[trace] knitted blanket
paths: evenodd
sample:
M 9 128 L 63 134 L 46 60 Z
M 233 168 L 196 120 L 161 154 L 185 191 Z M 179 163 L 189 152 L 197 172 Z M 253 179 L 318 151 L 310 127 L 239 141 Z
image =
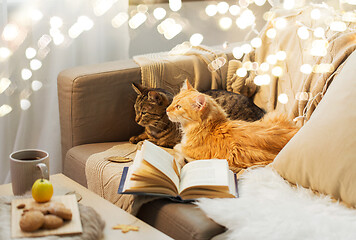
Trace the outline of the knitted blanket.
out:
M 220 89 L 226 89 L 227 57 L 223 52 L 211 49 L 205 46 L 193 46 L 186 42 L 183 43 L 178 45 L 169 52 L 155 53 L 137 56 L 133 57 L 134 61 L 141 67 L 142 83 L 145 86 L 155 88 L 163 88 L 170 91 L 174 94 L 178 93 L 183 82 L 187 79 L 193 86 L 199 90 Z
M 85 170 L 88 188 L 90 190 L 128 212 L 135 215 L 141 206 L 152 199 L 150 197 L 118 194 L 118 189 L 122 174 L 123 168 L 130 166 L 133 162 L 121 163 L 113 162 L 106 159 L 109 157 L 116 156 L 132 158 L 133 159 L 136 153 L 137 146 L 126 141 L 125 143 L 121 143 L 105 151 L 94 154 L 89 157 L 87 161 Z
M 260 35 L 263 45 L 248 54 L 245 55 L 242 61 L 236 60 L 230 61 L 229 67 L 229 71 L 232 75 L 227 81 L 227 90 L 243 94 L 250 97 L 255 95 L 254 101 L 258 106 L 263 108 L 268 111 L 276 110 L 282 112 L 287 113 L 291 119 L 299 120 L 297 125 L 302 126 L 308 120 L 316 107 L 324 95 L 330 83 L 341 70 L 350 54 L 356 49 L 356 23 L 352 22 L 347 22 L 348 30 L 342 31 L 337 31 L 333 30 L 329 27 L 325 29 L 324 37 L 314 37 L 313 32 L 319 27 L 325 27 L 325 19 L 321 19 L 317 21 L 310 18 L 311 11 L 315 8 L 309 6 L 302 9 L 289 11 L 283 10 L 274 10 L 275 16 L 264 28 Z M 256 76 L 262 74 L 261 71 L 250 71 L 245 77 L 240 77 L 235 73 L 237 69 L 243 66 L 248 69 L 248 63 L 257 62 L 259 66 L 263 63 L 268 61 L 268 57 L 272 56 L 276 57 L 279 51 L 286 53 L 285 58 L 276 59 L 276 63 L 269 63 L 269 69 L 266 73 L 270 75 L 271 79 L 269 84 L 258 87 L 254 82 Z M 272 39 L 267 36 L 267 31 L 274 26 L 274 22 L 278 17 L 282 17 L 286 19 L 287 27 L 282 30 L 277 30 L 277 36 Z M 331 8 L 326 8 L 320 7 L 323 16 L 333 16 L 337 19 L 342 13 L 337 12 Z M 308 35 L 312 35 L 307 39 L 301 39 L 298 35 L 298 31 L 300 27 L 305 27 Z M 283 73 L 278 77 L 274 77 L 270 71 L 275 67 L 281 67 Z M 282 103 L 278 101 L 278 96 L 283 93 L 287 98 L 287 103 Z M 303 65 L 311 70 L 306 70 L 300 71 Z

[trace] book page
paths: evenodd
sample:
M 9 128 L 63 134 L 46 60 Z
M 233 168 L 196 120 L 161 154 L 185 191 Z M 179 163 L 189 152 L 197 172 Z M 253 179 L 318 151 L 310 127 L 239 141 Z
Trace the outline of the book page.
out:
M 165 175 L 170 178 L 177 188 L 178 190 L 179 188 L 179 178 L 175 171 L 173 167 L 176 163 L 174 161 L 174 157 L 166 151 L 162 149 L 158 146 L 146 140 L 145 140 L 141 150 L 142 152 L 142 157 L 144 161 L 146 161 L 155 167 Z
M 179 188 L 180 192 L 187 188 L 197 186 L 229 186 L 228 164 L 226 160 L 218 159 L 213 159 L 209 160 L 199 160 L 191 162 L 185 165 L 181 170 L 181 180 Z

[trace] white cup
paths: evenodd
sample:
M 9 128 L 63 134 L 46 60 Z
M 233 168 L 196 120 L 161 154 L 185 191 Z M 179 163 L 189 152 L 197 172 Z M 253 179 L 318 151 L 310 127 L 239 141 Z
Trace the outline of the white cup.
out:
M 14 152 L 10 154 L 10 168 L 12 183 L 12 189 L 14 195 L 22 195 L 31 190 L 33 184 L 37 179 L 44 178 L 49 180 L 49 155 L 46 151 L 35 149 L 25 149 Z

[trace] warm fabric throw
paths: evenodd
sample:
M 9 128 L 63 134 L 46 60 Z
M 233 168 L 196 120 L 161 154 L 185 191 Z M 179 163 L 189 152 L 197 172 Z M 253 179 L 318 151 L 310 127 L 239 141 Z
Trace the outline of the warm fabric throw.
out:
M 239 184 L 239 189 L 240 197 L 233 199 L 202 199 L 196 203 L 206 214 L 216 222 L 224 226 L 229 230 L 221 236 L 216 239 L 227 239 L 270 240 L 281 239 L 285 240 L 304 239 L 322 240 L 335 239 L 351 240 L 356 239 L 356 210 L 348 208 L 325 195 L 317 195 L 310 190 L 305 188 L 292 186 L 281 177 L 270 167 L 252 169 L 247 171 L 240 177 Z
M 163 88 L 175 94 L 178 93 L 181 86 L 187 78 L 198 90 L 221 89 L 226 89 L 227 59 L 226 54 L 221 51 L 211 49 L 205 46 L 192 46 L 188 41 L 178 45 L 168 52 L 156 53 L 141 55 L 133 57 L 134 61 L 141 67 L 142 83 L 143 86 L 154 88 Z

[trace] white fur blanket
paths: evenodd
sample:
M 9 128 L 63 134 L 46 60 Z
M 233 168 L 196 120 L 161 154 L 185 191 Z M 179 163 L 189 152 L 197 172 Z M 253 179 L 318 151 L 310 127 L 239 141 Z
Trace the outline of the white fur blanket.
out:
M 256 239 L 270 240 L 282 239 L 284 240 L 315 239 L 326 240 L 331 239 L 340 240 L 356 239 L 356 210 L 346 207 L 327 196 L 314 194 L 311 190 L 300 187 L 293 187 L 276 173 L 273 169 L 269 167 L 248 170 L 240 177 L 239 184 L 239 189 L 240 197 L 235 199 L 202 199 L 196 203 L 208 216 L 221 225 L 226 226 L 228 231 L 215 239 L 235 239 L 252 240 Z

